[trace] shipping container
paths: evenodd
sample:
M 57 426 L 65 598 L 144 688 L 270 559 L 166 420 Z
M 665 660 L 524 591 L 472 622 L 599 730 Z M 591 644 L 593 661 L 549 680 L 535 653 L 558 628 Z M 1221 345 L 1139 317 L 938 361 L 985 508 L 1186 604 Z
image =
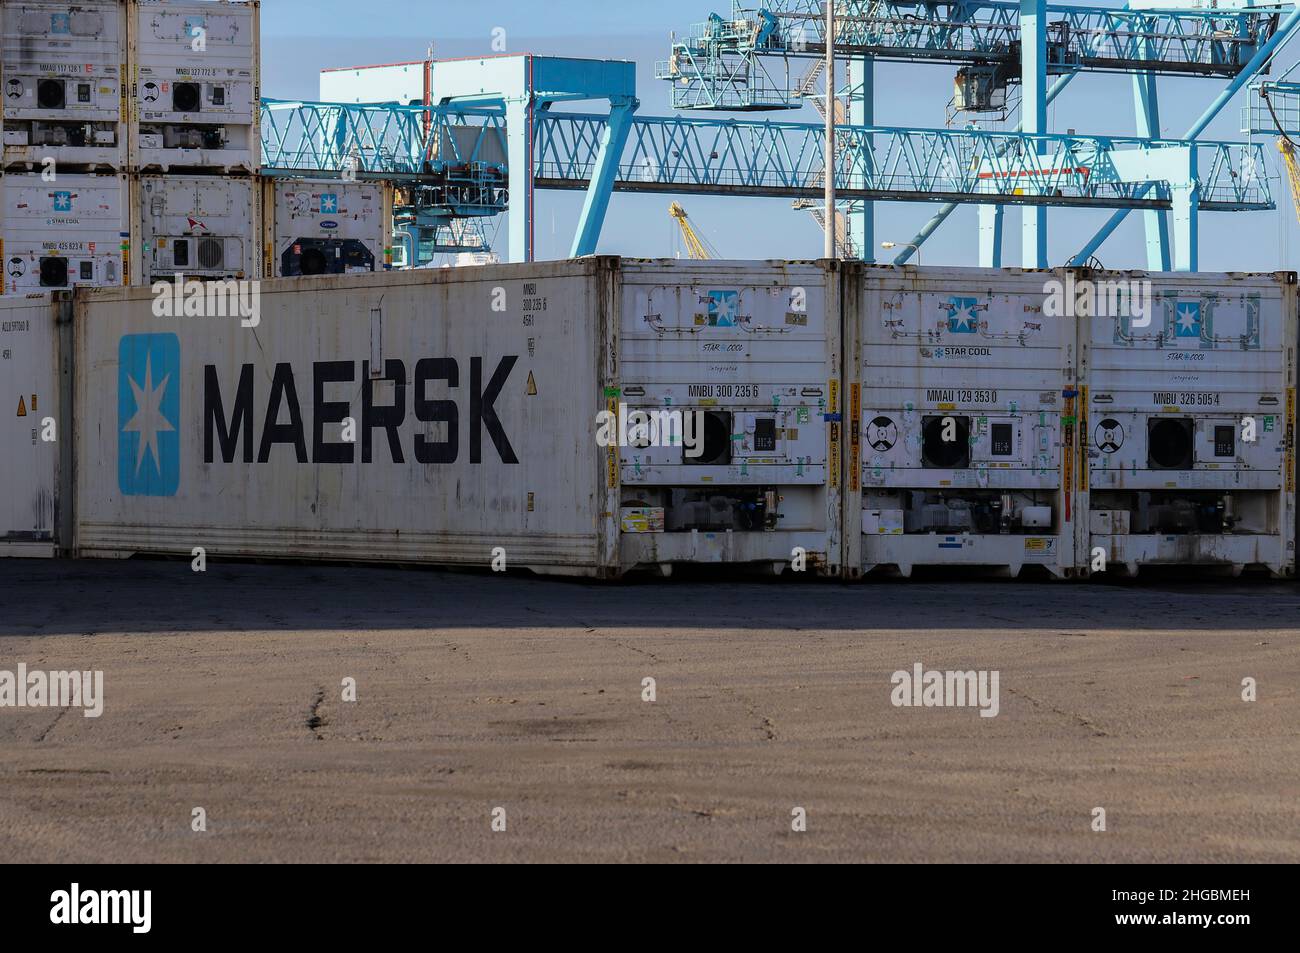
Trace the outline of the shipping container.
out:
M 599 576 L 617 575 L 619 490 L 593 432 L 607 392 L 615 388 L 615 263 L 611 259 L 296 279 L 262 283 L 257 326 L 245 327 L 236 318 L 159 316 L 147 288 L 79 292 L 76 312 L 78 477 L 75 546 L 81 555 L 183 554 L 202 546 L 209 555 L 419 562 Z
M 620 559 L 625 568 L 650 567 L 666 572 L 679 563 L 741 563 L 777 573 L 790 566 L 810 574 L 840 573 L 840 277 L 838 269 L 811 262 L 708 262 L 622 260 L 620 270 L 620 391 L 607 397 L 607 409 L 617 423 L 619 474 L 622 485 Z M 528 314 L 544 320 L 549 304 L 544 296 L 529 295 Z
M 34 294 L 0 296 L 0 429 L 0 557 L 47 557 L 55 554 L 56 507 L 64 492 L 59 478 L 62 426 L 60 419 L 59 334 L 52 294 Z
M 0 221 L 3 232 L 6 292 L 11 294 L 83 286 L 112 286 L 126 283 L 128 270 L 129 200 L 127 177 L 123 174 L 60 174 L 51 182 L 39 173 L 7 174 L 0 181 L 3 198 Z
M 127 52 L 126 4 L 121 0 L 7 0 L 0 10 L 0 69 L 3 73 L 3 155 L 6 168 L 28 171 L 47 168 L 60 172 L 125 170 L 126 159 L 126 123 L 123 73 Z
M 405 105 L 428 105 L 431 100 L 430 83 L 432 60 L 425 60 L 390 64 L 322 69 L 319 82 L 320 100 L 324 102 L 356 103 L 396 102 Z
M 144 175 L 134 179 L 135 230 L 130 246 L 138 252 L 132 271 L 138 284 L 148 284 L 181 276 L 200 280 L 256 278 L 260 264 L 261 208 L 260 186 L 253 177 L 174 175 Z
M 848 565 L 865 572 L 880 568 L 907 576 L 917 566 L 982 567 L 1013 576 L 1032 566 L 1058 578 L 1074 575 L 1078 527 L 1073 445 L 1077 363 L 1075 319 L 1044 307 L 1051 291 L 1063 282 L 1063 273 L 1046 271 L 858 266 L 849 270 L 845 285 L 845 352 L 854 355 L 848 373 L 848 483 L 844 520 Z
M 255 173 L 260 163 L 260 11 L 258 2 L 154 0 L 133 0 L 130 40 L 132 111 L 130 134 L 130 160 L 134 172 L 204 169 L 226 173 Z
M 1214 567 L 1233 574 L 1255 567 L 1285 578 L 1295 574 L 1295 409 L 1297 317 L 1296 274 L 1181 274 L 1081 272 L 1075 294 L 1091 298 L 1080 332 L 1085 387 L 1083 433 L 1090 538 L 1080 563 L 1091 569 L 1135 573 L 1143 566 Z
M 390 183 L 374 181 L 315 180 L 268 177 L 263 180 L 263 241 L 265 252 L 262 275 L 273 278 L 347 274 L 379 271 L 392 268 L 393 246 L 392 234 L 394 190 Z

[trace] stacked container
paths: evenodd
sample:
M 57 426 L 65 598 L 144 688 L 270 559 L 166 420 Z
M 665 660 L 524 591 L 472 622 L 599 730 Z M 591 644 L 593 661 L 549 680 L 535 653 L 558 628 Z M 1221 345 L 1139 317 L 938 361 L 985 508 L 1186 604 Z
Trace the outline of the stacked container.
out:
M 262 275 L 269 278 L 353 274 L 387 270 L 392 268 L 393 186 L 389 182 L 266 177 L 262 189 L 263 225 L 262 242 L 265 252 Z
M 14 294 L 87 285 L 123 284 L 129 270 L 125 253 L 130 203 L 123 71 L 127 53 L 128 7 L 124 0 L 7 0 L 0 4 L 1 29 L 0 87 L 3 91 L 3 181 L 0 185 L 0 250 L 4 268 L 4 292 Z
M 256 176 L 260 157 L 260 76 L 259 3 L 222 0 L 133 0 L 130 12 L 130 89 L 131 115 L 129 145 L 135 196 L 131 246 L 136 250 L 135 268 L 141 284 L 182 276 L 198 280 L 249 279 L 257 277 L 260 260 L 260 192 Z

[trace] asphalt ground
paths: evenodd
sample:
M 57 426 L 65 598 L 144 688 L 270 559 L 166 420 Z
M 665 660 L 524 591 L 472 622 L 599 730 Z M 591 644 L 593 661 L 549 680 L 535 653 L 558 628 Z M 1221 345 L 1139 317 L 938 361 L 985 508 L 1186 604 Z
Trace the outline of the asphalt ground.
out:
M 1300 586 L 1256 581 L 1114 585 L 939 580 L 838 584 L 717 578 L 602 585 L 519 576 L 337 566 L 211 563 L 201 575 L 183 561 L 77 562 L 0 562 L 0 669 L 103 671 L 103 714 L 88 719 L 80 708 L 0 707 L 0 858 L 35 862 L 778 861 L 1300 862 Z M 892 674 L 924 670 L 998 673 L 997 716 L 982 717 L 978 706 L 899 706 Z M 1255 701 L 1244 700 L 1244 679 L 1254 679 Z M 344 700 L 346 678 L 355 680 L 355 701 Z

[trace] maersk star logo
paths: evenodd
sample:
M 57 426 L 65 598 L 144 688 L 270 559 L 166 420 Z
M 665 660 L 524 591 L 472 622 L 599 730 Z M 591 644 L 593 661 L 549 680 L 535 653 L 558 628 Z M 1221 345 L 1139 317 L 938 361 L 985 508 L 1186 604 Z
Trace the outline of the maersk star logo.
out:
M 336 193 L 324 193 L 321 195 L 320 208 L 320 214 L 337 214 L 338 210 L 338 197 Z
M 977 314 L 979 302 L 977 298 L 951 297 L 948 311 L 948 329 L 950 333 L 975 333 L 978 328 L 978 321 Z
M 172 334 L 123 335 L 119 350 L 119 447 L 118 460 L 119 488 L 124 495 L 174 496 L 179 486 L 179 477 L 180 349 L 178 336 Z
M 65 191 L 57 191 L 52 193 L 53 203 L 53 207 L 56 212 L 67 212 L 72 210 L 72 193 Z
M 1176 337 L 1201 337 L 1201 315 L 1199 302 L 1179 302 L 1175 309 L 1175 321 Z

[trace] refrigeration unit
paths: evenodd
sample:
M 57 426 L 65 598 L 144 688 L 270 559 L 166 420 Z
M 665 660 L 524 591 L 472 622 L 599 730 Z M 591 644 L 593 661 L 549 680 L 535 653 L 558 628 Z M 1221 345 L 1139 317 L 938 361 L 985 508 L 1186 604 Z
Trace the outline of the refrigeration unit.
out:
M 1146 284 L 1151 307 L 1149 317 L 1096 313 L 1081 321 L 1080 336 L 1086 395 L 1080 429 L 1086 441 L 1085 470 L 1089 491 L 1086 563 L 1091 571 L 1134 573 L 1145 566 L 1213 567 L 1234 575 L 1253 567 L 1283 578 L 1295 574 L 1295 413 L 1297 297 L 1294 272 L 1271 274 L 1091 274 L 1094 281 L 1136 280 Z
M 255 2 L 173 2 L 169 0 L 135 0 L 132 8 L 131 75 L 132 114 L 130 151 L 132 168 L 139 173 L 177 168 L 214 170 L 225 173 L 255 173 L 260 162 L 259 116 L 260 82 L 259 4 Z
M 129 235 L 127 177 L 123 174 L 61 174 L 52 183 L 38 173 L 6 174 L 0 181 L 3 200 L 0 219 L 3 229 L 3 256 L 6 293 L 24 293 L 87 286 L 113 286 L 127 283 L 127 247 Z
M 611 486 L 621 483 L 620 562 L 665 573 L 681 563 L 730 564 L 768 572 L 805 571 L 810 575 L 839 575 L 841 548 L 838 518 L 841 471 L 839 270 L 816 263 L 620 261 L 619 388 L 606 396 L 609 427 L 604 434 Z M 535 303 L 538 335 L 552 320 L 544 299 Z
M 879 569 L 909 576 L 917 566 L 968 567 L 1015 576 L 1028 566 L 1057 577 L 1074 575 L 1077 524 L 1072 446 L 1076 400 L 1075 319 L 1044 307 L 1057 272 L 952 268 L 922 270 L 861 266 L 845 284 L 845 351 L 851 358 L 848 407 L 850 476 L 844 521 L 850 547 L 850 575 Z
M 388 183 L 371 181 L 309 180 L 270 177 L 263 179 L 263 239 L 265 250 L 264 277 L 301 277 L 376 272 L 392 267 L 393 187 Z
M 179 275 L 198 280 L 254 278 L 259 263 L 258 244 L 260 236 L 260 191 L 255 180 L 248 177 L 148 175 L 136 179 L 134 204 L 137 218 L 132 246 L 140 251 L 135 271 L 140 283 L 149 284 Z
M 127 6 L 119 0 L 10 0 L 0 5 L 3 39 L 0 43 L 0 84 L 3 90 L 3 141 L 6 169 L 65 171 L 124 170 L 126 159 L 126 134 L 123 72 L 127 48 Z

